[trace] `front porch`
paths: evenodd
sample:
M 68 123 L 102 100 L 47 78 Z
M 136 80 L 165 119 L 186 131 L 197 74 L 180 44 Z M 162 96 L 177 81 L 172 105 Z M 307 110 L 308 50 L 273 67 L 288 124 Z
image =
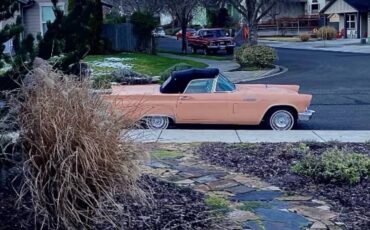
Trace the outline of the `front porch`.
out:
M 366 38 L 369 36 L 370 26 L 370 13 L 364 13 L 357 12 L 353 13 L 339 13 L 339 32 L 341 32 L 343 38 Z
M 326 5 L 321 12 L 321 14 L 325 15 L 327 20 L 326 21 L 331 23 L 334 22 L 339 24 L 339 30 L 343 38 L 364 38 L 369 37 L 370 25 L 370 2 L 364 2 L 349 0 L 335 0 Z

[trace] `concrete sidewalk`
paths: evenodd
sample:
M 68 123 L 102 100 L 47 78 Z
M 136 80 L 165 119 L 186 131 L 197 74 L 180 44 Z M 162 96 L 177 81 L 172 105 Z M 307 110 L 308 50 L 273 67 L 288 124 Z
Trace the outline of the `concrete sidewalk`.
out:
M 335 39 L 337 40 L 321 41 L 295 42 L 273 41 L 263 40 L 259 40 L 259 43 L 270 46 L 275 48 L 298 49 L 308 50 L 325 51 L 342 52 L 351 53 L 355 53 L 370 54 L 370 44 L 362 45 L 360 43 L 361 39 Z
M 168 130 L 133 130 L 126 134 L 127 137 L 135 141 L 144 142 L 175 143 L 209 142 L 241 143 L 256 143 L 267 142 L 271 143 L 288 142 L 299 142 L 303 141 L 326 142 L 332 141 L 362 143 L 370 141 L 370 131 L 309 131 L 297 130 L 284 132 L 280 132 L 267 130 L 192 130 L 170 129 Z

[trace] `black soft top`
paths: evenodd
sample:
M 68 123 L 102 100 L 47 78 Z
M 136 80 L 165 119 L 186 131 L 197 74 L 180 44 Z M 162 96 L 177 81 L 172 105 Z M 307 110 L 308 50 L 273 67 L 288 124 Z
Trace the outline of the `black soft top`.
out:
M 209 79 L 216 78 L 219 74 L 219 69 L 215 68 L 207 68 L 205 69 L 192 69 L 179 71 L 175 71 L 171 74 L 170 78 L 167 79 L 160 88 L 160 92 L 166 94 L 170 94 L 183 93 L 185 90 L 190 81 L 194 80 L 195 79 Z

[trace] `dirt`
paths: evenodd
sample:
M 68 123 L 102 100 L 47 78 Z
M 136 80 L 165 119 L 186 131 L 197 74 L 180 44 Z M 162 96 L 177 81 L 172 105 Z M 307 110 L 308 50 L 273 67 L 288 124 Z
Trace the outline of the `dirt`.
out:
M 353 185 L 334 183 L 325 183 L 314 181 L 309 178 L 297 175 L 291 172 L 291 165 L 301 159 L 308 152 L 298 144 L 288 144 L 284 143 L 278 144 L 231 144 L 213 143 L 211 144 L 202 144 L 196 151 L 202 159 L 210 163 L 222 166 L 231 170 L 257 176 L 266 181 L 282 188 L 289 193 L 309 195 L 319 198 L 325 198 L 340 215 L 337 221 L 344 222 L 348 229 L 370 229 L 370 179 L 368 178 L 357 184 Z M 314 154 L 321 154 L 326 150 L 335 146 L 339 148 L 345 148 L 360 153 L 366 154 L 370 156 L 370 144 L 338 143 L 307 143 L 308 151 Z

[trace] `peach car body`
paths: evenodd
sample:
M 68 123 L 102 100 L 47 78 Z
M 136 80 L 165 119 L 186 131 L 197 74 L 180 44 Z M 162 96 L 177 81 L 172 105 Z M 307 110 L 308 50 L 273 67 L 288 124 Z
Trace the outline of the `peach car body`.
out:
M 299 86 L 295 85 L 232 84 L 216 69 L 196 70 L 192 69 L 175 73 L 162 85 L 112 86 L 112 95 L 105 95 L 105 100 L 110 102 L 116 110 L 123 112 L 132 119 L 136 121 L 148 118 L 155 118 L 164 117 L 176 124 L 221 124 L 244 125 L 258 125 L 265 120 L 270 111 L 274 111 L 278 109 L 290 111 L 293 124 L 287 129 L 291 129 L 295 124 L 297 120 L 309 120 L 314 112 L 307 109 L 311 103 L 312 95 L 298 94 Z M 178 89 L 176 84 L 181 85 Z

